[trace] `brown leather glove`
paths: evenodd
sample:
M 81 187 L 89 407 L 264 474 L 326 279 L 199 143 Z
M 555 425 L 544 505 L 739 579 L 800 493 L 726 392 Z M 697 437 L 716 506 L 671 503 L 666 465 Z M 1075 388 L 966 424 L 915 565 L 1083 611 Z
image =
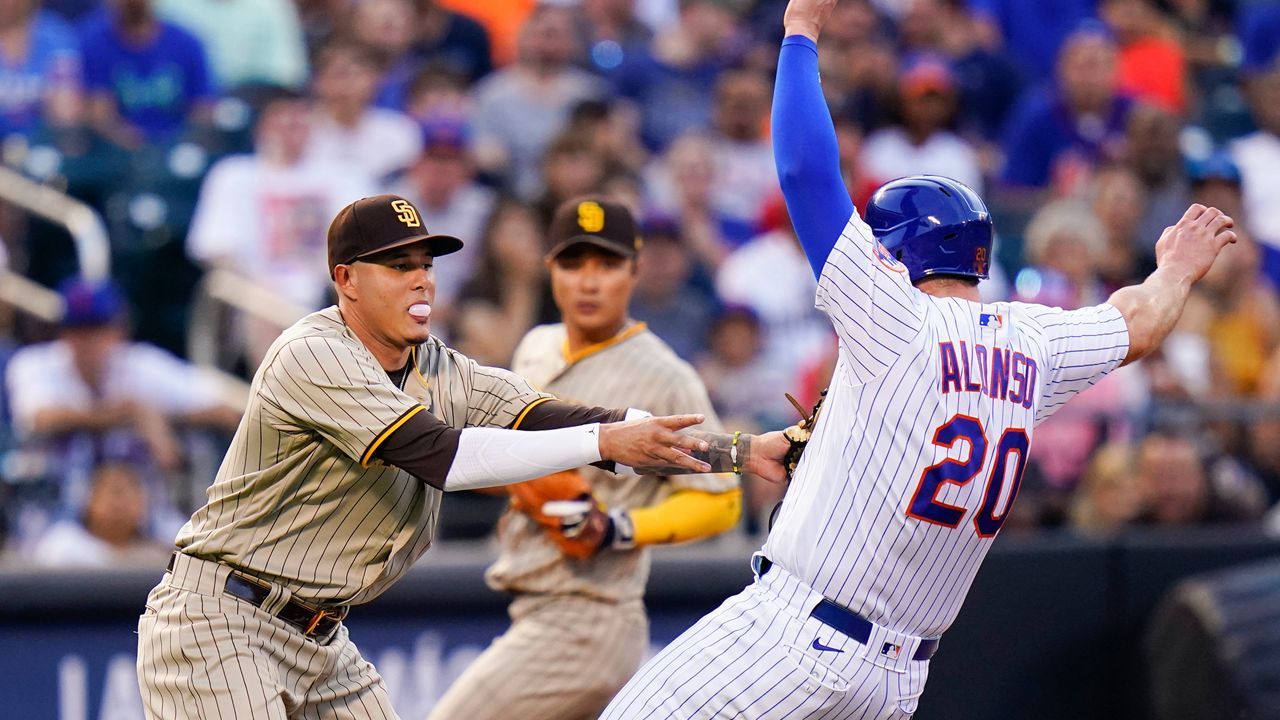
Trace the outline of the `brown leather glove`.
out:
M 786 398 L 790 401 L 800 414 L 802 419 L 796 424 L 788 427 L 782 432 L 791 445 L 784 456 L 783 463 L 788 481 L 791 479 L 810 438 L 828 390 L 823 388 L 811 412 L 807 416 L 804 410 L 790 394 L 786 394 Z
M 544 529 L 566 555 L 577 558 L 585 558 L 593 555 L 609 542 L 612 529 L 612 520 L 592 494 L 590 485 L 578 470 L 566 470 L 509 486 L 513 507 L 529 516 Z

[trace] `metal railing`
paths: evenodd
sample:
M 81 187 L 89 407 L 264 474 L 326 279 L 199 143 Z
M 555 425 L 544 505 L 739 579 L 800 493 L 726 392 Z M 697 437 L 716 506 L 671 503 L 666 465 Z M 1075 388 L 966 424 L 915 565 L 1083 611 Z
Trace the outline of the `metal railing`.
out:
M 282 331 L 309 313 L 309 309 L 234 271 L 223 268 L 212 268 L 205 274 L 194 295 L 188 335 L 188 357 L 200 367 L 219 367 L 226 358 L 227 345 L 223 340 L 223 331 L 226 327 L 224 311 L 230 309 L 250 318 L 267 324 Z
M 103 280 L 110 277 L 111 250 L 106 226 L 98 212 L 88 205 L 54 188 L 37 182 L 0 163 L 0 198 L 26 211 L 65 229 L 72 238 L 81 277 L 90 280 Z M 65 312 L 65 304 L 58 293 L 7 268 L 0 268 L 0 301 L 50 324 L 59 322 Z M 211 363 L 200 363 L 193 357 L 193 361 L 202 372 L 210 376 L 222 389 L 223 400 L 231 407 L 244 408 L 248 398 L 248 384 L 239 378 L 220 369 Z M 233 292 L 249 293 L 242 288 L 234 288 Z

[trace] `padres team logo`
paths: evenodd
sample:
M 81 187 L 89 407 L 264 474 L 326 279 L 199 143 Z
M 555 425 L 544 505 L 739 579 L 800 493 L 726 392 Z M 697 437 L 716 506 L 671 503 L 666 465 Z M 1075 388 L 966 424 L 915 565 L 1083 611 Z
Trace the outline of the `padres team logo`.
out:
M 578 209 L 578 224 L 586 233 L 594 233 L 598 232 L 603 228 L 605 214 L 603 208 L 597 203 L 593 201 L 586 201 L 579 204 Z
M 402 222 L 405 226 L 412 228 L 421 227 L 422 224 L 416 208 L 407 201 L 403 200 L 396 200 L 391 203 L 391 207 L 397 214 L 397 219 Z

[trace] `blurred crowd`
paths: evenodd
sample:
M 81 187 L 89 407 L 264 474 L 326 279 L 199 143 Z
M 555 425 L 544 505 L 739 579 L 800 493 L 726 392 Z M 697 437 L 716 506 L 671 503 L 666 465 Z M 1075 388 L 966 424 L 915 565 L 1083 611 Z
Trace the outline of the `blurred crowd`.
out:
M 209 333 L 223 370 L 247 378 L 280 328 L 279 313 L 235 312 L 208 318 L 194 312 L 215 273 L 250 282 L 273 308 L 317 309 L 332 301 L 324 264 L 326 225 L 338 209 L 357 197 L 391 191 L 413 200 L 430 230 L 460 236 L 467 247 L 437 264 L 433 332 L 482 363 L 504 366 L 527 328 L 556 319 L 542 262 L 546 224 L 560 201 L 589 192 L 624 202 L 640 217 L 644 242 L 631 311 L 700 371 L 727 426 L 744 429 L 778 429 L 797 418 L 783 391 L 810 406 L 829 377 L 836 351 L 827 321 L 813 309 L 814 279 L 794 236 L 775 176 L 768 125 L 783 0 L 0 0 L 0 163 L 94 207 L 110 237 L 111 279 L 78 278 L 77 247 L 64 228 L 0 202 L 0 267 L 57 290 L 67 308 L 61 322 L 40 322 L 20 308 L 0 307 L 0 542 L 20 562 L 81 565 L 163 555 L 178 525 L 202 498 L 240 410 L 223 381 L 188 360 L 194 332 Z M 1108 376 L 1040 428 L 1011 525 L 1107 534 L 1129 526 L 1243 522 L 1280 527 L 1280 22 L 1280 1 L 1251 0 L 841 0 L 823 36 L 822 70 L 849 192 L 860 207 L 883 181 L 921 172 L 950 176 L 979 190 L 993 211 L 998 235 L 992 279 L 981 286 L 985 297 L 1080 308 L 1151 271 L 1156 240 L 1192 201 L 1213 205 L 1236 217 L 1239 236 L 1192 295 L 1181 324 L 1159 355 Z M 782 489 L 751 482 L 745 532 L 761 533 Z M 486 531 L 459 509 L 458 534 Z

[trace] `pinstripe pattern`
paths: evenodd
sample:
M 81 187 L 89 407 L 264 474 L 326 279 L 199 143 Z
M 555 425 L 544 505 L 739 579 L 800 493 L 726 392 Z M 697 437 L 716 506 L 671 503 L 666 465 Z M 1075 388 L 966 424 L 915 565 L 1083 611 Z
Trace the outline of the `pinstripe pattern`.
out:
M 807 616 L 822 598 L 796 579 L 775 569 L 710 613 L 649 661 L 602 714 L 603 719 L 786 718 L 822 718 L 830 720 L 894 720 L 911 717 L 927 677 L 928 663 L 905 660 L 911 647 L 905 646 L 898 662 L 884 663 L 865 652 L 886 636 L 874 636 L 866 647 Z M 839 652 L 813 649 L 815 639 Z
M 516 717 L 526 720 L 586 720 L 596 718 L 607 703 L 639 667 L 648 645 L 648 622 L 640 600 L 618 604 L 574 596 L 525 596 L 518 597 L 509 608 L 513 623 L 510 630 L 496 640 L 471 665 L 429 715 L 429 720 L 505 720 Z
M 412 352 L 417 369 L 398 387 L 344 323 L 336 306 L 303 318 L 274 342 L 254 379 L 250 402 L 205 503 L 180 531 L 175 544 L 184 551 L 175 567 L 176 587 L 163 583 L 154 590 L 139 627 L 139 680 L 150 717 L 251 718 L 303 717 L 352 718 L 395 717 L 377 674 L 347 639 L 345 626 L 332 644 L 322 647 L 264 611 L 220 592 L 230 565 L 275 585 L 280 605 L 292 598 L 325 605 L 358 604 L 371 600 L 400 578 L 433 541 L 442 493 L 404 472 L 374 461 L 366 468 L 360 461 L 391 425 L 422 407 L 453 427 L 507 425 L 529 404 L 545 396 L 508 371 L 482 367 L 431 338 Z M 205 569 L 191 578 L 180 569 L 197 564 Z
M 821 280 L 818 303 L 832 318 L 842 346 L 824 410 L 765 547 L 765 554 L 825 596 L 886 627 L 916 636 L 939 636 L 951 625 L 993 539 L 975 533 L 973 518 L 981 504 L 1001 435 L 1008 428 L 1020 428 L 1033 438 L 1034 425 L 1118 365 L 1128 350 L 1127 328 L 1119 311 L 1107 304 L 1070 312 L 1022 303 L 975 304 L 956 298 L 934 298 L 914 289 L 905 275 L 875 257 L 869 229 L 854 215 L 829 259 Z M 940 484 L 936 500 L 966 510 L 957 528 L 923 522 L 905 513 L 920 483 L 922 470 L 949 458 L 964 460 L 969 450 L 967 441 L 949 448 L 932 443 L 935 430 L 958 414 L 977 419 L 985 431 L 988 452 L 978 474 L 968 484 Z M 977 382 L 990 371 L 998 348 L 1030 358 L 1037 366 L 1026 403 L 993 398 L 983 391 L 942 390 L 940 343 L 951 343 L 960 357 L 961 381 Z M 887 316 L 919 317 L 901 330 Z M 1008 509 L 1010 482 L 1005 481 L 998 507 Z M 890 326 L 896 336 L 881 331 Z
M 193 718 L 201 720 L 249 718 L 275 720 L 298 718 L 352 719 L 361 718 L 396 718 L 379 675 L 361 656 L 342 625 L 327 646 L 306 639 L 291 626 L 246 602 L 220 593 L 230 568 L 212 563 L 188 560 L 179 563 L 148 596 L 146 613 L 139 620 L 138 670 L 147 718 L 170 720 Z
M 335 307 L 304 318 L 274 343 L 253 382 L 251 402 L 209 493 L 209 500 L 179 532 L 176 545 L 193 555 L 220 560 L 280 584 L 302 598 L 313 602 L 358 604 L 374 598 L 400 577 L 431 544 L 442 494 L 399 469 L 378 464 L 363 468 L 359 461 L 381 432 L 420 404 L 453 427 L 508 425 L 527 404 L 543 396 L 509 371 L 483 367 L 432 339 L 414 351 L 419 371 L 408 378 L 404 390 L 395 386 L 360 341 L 347 329 Z
M 583 560 L 566 557 L 538 526 L 522 513 L 511 511 L 499 525 L 500 556 L 485 576 L 492 588 L 517 594 L 511 607 L 512 625 L 460 676 L 430 716 L 430 720 L 464 720 L 519 717 L 523 720 L 594 718 L 639 665 L 648 647 L 647 621 L 641 600 L 649 571 L 649 550 L 642 548 L 627 551 L 609 550 Z M 676 356 L 658 337 L 635 324 L 608 342 L 570 358 L 565 353 L 566 328 L 559 324 L 534 328 L 518 346 L 513 365 L 522 376 L 559 397 L 592 405 L 641 408 L 657 414 L 704 413 L 711 430 L 720 427 L 701 381 L 691 367 Z M 655 504 L 680 487 L 721 493 L 738 486 L 735 475 L 700 475 L 623 477 L 589 467 L 580 469 L 606 507 L 627 509 Z
M 1119 364 L 1129 349 L 1127 327 L 1119 311 L 1107 304 L 1071 312 L 1025 304 L 978 304 L 955 298 L 935 298 L 913 288 L 903 267 L 878 249 L 869 229 L 855 212 L 829 256 L 820 279 L 816 303 L 831 319 L 841 347 L 824 407 L 763 551 L 776 570 L 700 622 L 641 670 L 606 713 L 606 718 L 731 717 L 740 711 L 751 717 L 905 718 L 922 690 L 926 664 L 906 661 L 919 638 L 941 636 L 953 622 L 1000 525 L 990 520 L 1005 515 L 1015 499 L 1012 478 L 1023 451 L 1017 448 L 1002 477 L 992 480 L 992 468 L 1010 452 L 997 449 L 1007 430 L 1031 438 L 1035 425 Z M 851 686 L 838 700 L 820 679 L 808 678 L 787 661 L 787 650 L 803 653 L 814 636 L 804 609 L 824 596 L 875 623 L 867 655 L 820 653 L 812 662 L 862 659 L 836 674 Z M 950 469 L 973 468 L 973 477 L 939 481 L 923 512 L 951 509 L 959 519 L 951 527 L 944 516 L 909 514 L 929 469 L 951 459 Z M 985 455 L 970 457 L 978 440 L 935 441 L 937 431 L 959 416 L 985 436 Z M 897 668 L 872 651 L 885 642 L 902 645 Z M 1001 483 L 985 525 L 977 522 L 990 483 Z M 768 588 L 780 592 L 787 608 L 804 610 L 798 615 L 780 611 Z M 774 573 L 795 583 L 782 588 Z
M 519 344 L 512 367 L 531 383 L 565 400 L 607 407 L 635 407 L 660 415 L 679 413 L 701 413 L 707 417 L 705 428 L 719 431 L 721 426 L 704 387 L 696 372 L 653 333 L 643 329 L 569 364 L 564 353 L 566 333 L 563 323 L 533 328 Z M 567 558 L 534 522 L 522 513 L 510 512 L 503 519 L 499 533 L 502 554 L 486 576 L 493 589 L 516 592 L 578 594 L 614 601 L 636 600 L 642 597 L 649 572 L 649 551 L 643 548 L 628 552 L 610 551 L 584 561 Z M 625 509 L 657 504 L 675 489 L 693 489 L 722 493 L 738 486 L 733 475 L 622 476 L 589 467 L 580 469 L 606 507 Z

